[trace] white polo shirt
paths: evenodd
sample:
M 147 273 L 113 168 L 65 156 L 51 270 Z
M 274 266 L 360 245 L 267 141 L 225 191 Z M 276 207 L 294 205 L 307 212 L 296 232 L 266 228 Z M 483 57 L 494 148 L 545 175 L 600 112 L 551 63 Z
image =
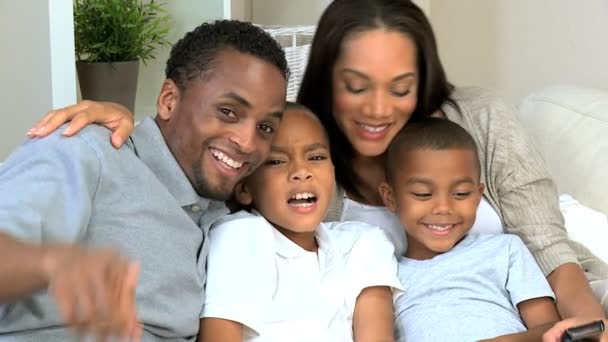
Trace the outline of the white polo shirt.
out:
M 368 286 L 388 286 L 394 289 L 395 297 L 403 291 L 397 276 L 397 265 L 392 244 L 388 240 L 381 229 L 359 222 L 322 223 L 317 230 L 318 252 L 310 252 L 303 249 L 284 236 L 262 217 L 246 212 L 240 212 L 223 218 L 210 232 L 210 251 L 207 262 L 207 280 L 205 302 L 201 317 L 210 317 L 226 319 L 238 322 L 246 326 L 245 341 L 352 341 L 352 326 L 355 302 L 360 292 Z

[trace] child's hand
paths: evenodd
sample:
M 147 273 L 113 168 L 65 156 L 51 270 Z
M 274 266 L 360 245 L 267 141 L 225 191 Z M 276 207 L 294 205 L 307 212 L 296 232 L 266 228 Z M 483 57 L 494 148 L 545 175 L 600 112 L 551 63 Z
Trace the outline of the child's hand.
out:
M 85 100 L 79 103 L 59 109 L 50 111 L 26 134 L 30 137 L 42 137 L 46 136 L 55 130 L 64 123 L 70 122 L 64 131 L 62 135 L 70 136 L 74 135 L 88 125 L 95 123 L 105 126 L 112 131 L 111 141 L 114 147 L 118 148 L 127 140 L 134 129 L 134 121 L 133 114 L 126 108 L 120 104 L 109 102 L 101 102 Z
M 573 317 L 568 319 L 563 320 L 557 323 L 543 335 L 543 342 L 561 342 L 562 336 L 567 329 L 587 324 L 597 320 L 592 318 Z M 596 341 L 603 342 L 608 342 L 608 332 L 604 331 L 603 335 Z M 608 326 L 608 320 L 604 319 L 604 324 Z

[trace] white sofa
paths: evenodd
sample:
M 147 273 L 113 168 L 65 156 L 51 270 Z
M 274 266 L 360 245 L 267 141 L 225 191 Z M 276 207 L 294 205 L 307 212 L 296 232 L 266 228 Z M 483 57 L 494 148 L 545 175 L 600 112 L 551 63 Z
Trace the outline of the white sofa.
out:
M 552 86 L 529 95 L 521 103 L 519 109 L 519 117 L 543 155 L 560 193 L 560 206 L 565 218 L 570 238 L 583 244 L 589 248 L 599 257 L 608 263 L 608 177 L 606 173 L 608 169 L 608 91 L 569 86 Z
M 583 204 L 608 215 L 608 177 L 605 173 L 608 169 L 608 92 L 571 86 L 553 86 L 527 96 L 520 106 L 520 119 L 536 142 L 543 155 L 558 186 L 560 193 L 570 194 Z

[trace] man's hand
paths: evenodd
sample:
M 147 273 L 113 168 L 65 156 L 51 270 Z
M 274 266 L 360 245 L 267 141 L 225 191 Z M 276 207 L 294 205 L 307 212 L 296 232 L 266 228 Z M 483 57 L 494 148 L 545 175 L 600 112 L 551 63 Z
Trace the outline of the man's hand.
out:
M 50 247 L 45 253 L 43 259 L 43 269 L 48 283 L 49 293 L 56 300 L 62 316 L 67 324 L 79 335 L 85 335 L 92 336 L 99 340 L 104 341 L 109 337 L 118 337 L 138 340 L 141 334 L 141 327 L 138 323 L 135 302 L 135 291 L 140 267 L 111 249 L 88 250 L 83 248 L 71 246 L 60 247 Z

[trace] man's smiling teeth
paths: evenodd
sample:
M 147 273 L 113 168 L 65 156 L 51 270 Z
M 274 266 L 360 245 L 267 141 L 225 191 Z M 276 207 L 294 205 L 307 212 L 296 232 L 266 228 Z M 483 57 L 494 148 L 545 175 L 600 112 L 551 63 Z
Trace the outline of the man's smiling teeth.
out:
M 427 227 L 429 227 L 431 229 L 439 231 L 443 231 L 451 229 L 453 226 L 452 224 L 448 225 L 436 225 L 428 224 Z
M 363 124 L 359 124 L 359 126 L 365 130 L 370 132 L 373 133 L 377 133 L 382 131 L 386 129 L 389 125 L 389 124 L 384 125 L 380 126 L 374 126 Z
M 239 162 L 232 159 L 226 155 L 222 152 L 211 148 L 211 152 L 214 157 L 219 161 L 234 169 L 238 169 L 242 167 L 243 163 L 244 162 Z

